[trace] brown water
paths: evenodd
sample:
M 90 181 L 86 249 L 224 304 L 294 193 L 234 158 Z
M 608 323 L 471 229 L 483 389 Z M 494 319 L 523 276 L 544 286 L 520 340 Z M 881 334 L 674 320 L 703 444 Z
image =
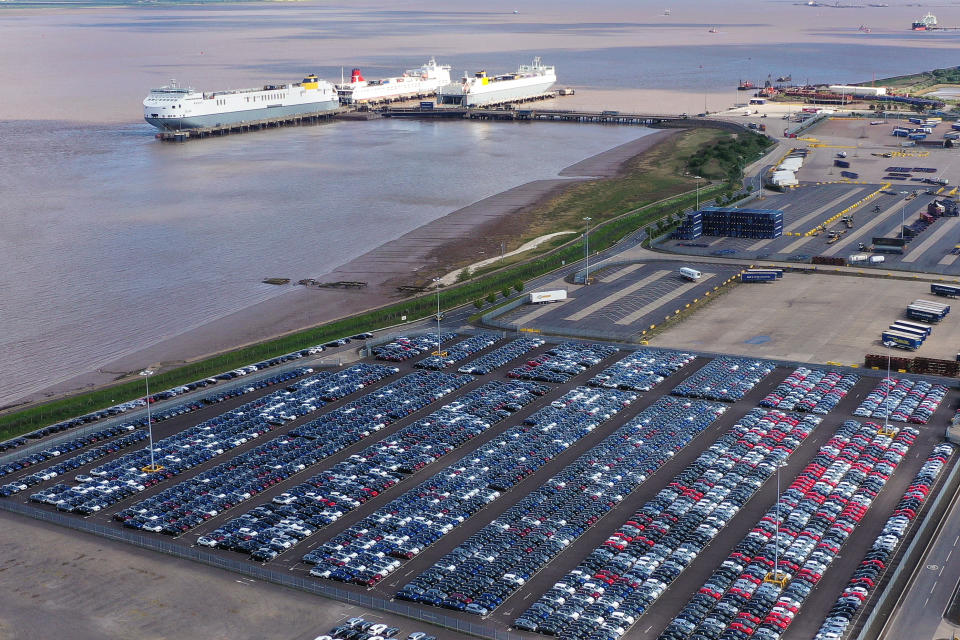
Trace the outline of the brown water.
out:
M 307 71 L 338 80 L 341 68 L 361 67 L 367 77 L 391 75 L 435 57 L 455 70 L 509 71 L 537 54 L 558 68 L 561 84 L 576 87 L 577 97 L 556 100 L 557 106 L 665 112 L 726 108 L 737 99 L 736 81 L 791 73 L 795 80 L 849 82 L 953 64 L 957 34 L 911 34 L 904 27 L 927 8 L 826 9 L 748 0 L 716 2 L 604 2 L 530 0 L 522 3 L 359 3 L 350 8 L 323 2 L 24 9 L 0 6 L 0 194 L 0 327 L 0 404 L 279 293 L 259 280 L 267 276 L 299 278 L 319 275 L 384 242 L 469 203 L 530 180 L 553 177 L 563 167 L 643 134 L 639 129 L 565 125 L 512 126 L 486 123 L 344 122 L 178 145 L 159 144 L 143 121 L 140 102 L 150 87 L 175 79 L 202 89 L 233 88 L 298 79 Z M 935 9 L 942 24 L 960 23 L 960 7 Z M 870 25 L 872 34 L 857 33 L 859 24 Z

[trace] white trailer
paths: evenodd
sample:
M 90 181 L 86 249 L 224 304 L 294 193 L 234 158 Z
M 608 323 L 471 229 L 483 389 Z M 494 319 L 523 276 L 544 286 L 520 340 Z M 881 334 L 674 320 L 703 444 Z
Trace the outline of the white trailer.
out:
M 679 269 L 679 274 L 684 278 L 691 281 L 698 281 L 702 277 L 702 273 L 699 271 L 688 267 L 684 267 Z
M 553 303 L 567 299 L 567 291 L 562 289 L 563 290 L 555 290 L 536 292 L 530 292 L 529 304 L 540 304 Z

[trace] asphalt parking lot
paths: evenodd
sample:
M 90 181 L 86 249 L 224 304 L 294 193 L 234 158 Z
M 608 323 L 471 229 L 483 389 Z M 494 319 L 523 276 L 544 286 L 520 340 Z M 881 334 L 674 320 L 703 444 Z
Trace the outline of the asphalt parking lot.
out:
M 822 364 L 836 361 L 848 365 L 862 365 L 866 354 L 890 354 L 894 356 L 918 356 L 954 360 L 960 340 L 960 322 L 953 312 L 936 325 L 927 341 L 915 352 L 885 348 L 880 341 L 880 335 L 893 321 L 905 319 L 905 307 L 915 299 L 930 299 L 929 283 L 901 280 L 787 272 L 782 279 L 771 283 L 745 283 L 735 287 L 695 314 L 652 338 L 651 345 L 688 350 L 703 350 Z
M 729 406 L 726 412 L 600 519 L 486 618 L 437 609 L 433 611 L 504 630 L 520 612 L 613 532 L 640 507 L 787 376 L 791 368 L 778 367 L 744 396 Z M 676 384 L 698 370 L 709 360 L 699 357 L 638 398 L 634 403 L 537 469 L 496 500 L 371 589 L 357 585 L 336 583 L 339 588 L 391 598 L 396 590 L 541 485 L 633 417 L 670 392 Z M 350 527 L 433 474 L 449 468 L 510 428 L 626 355 L 621 351 L 564 383 L 551 386 L 550 392 L 428 466 L 410 474 L 404 481 L 368 501 L 267 564 L 307 578 L 309 567 L 300 561 L 304 553 Z M 711 571 L 774 500 L 775 486 L 770 478 L 671 587 L 669 598 L 663 599 L 629 631 L 627 638 L 654 638 Z M 187 546 L 194 545 L 198 537 L 248 509 L 265 502 L 314 473 L 344 460 L 372 442 L 387 438 L 448 402 L 493 379 L 502 379 L 517 363 L 534 358 L 553 345 L 545 345 L 421 409 L 239 505 L 211 519 L 174 541 Z M 942 440 L 943 427 L 957 404 L 958 391 L 952 390 L 928 426 L 919 427 L 923 434 L 848 543 L 855 546 L 872 538 L 903 490 L 899 483 L 908 481 L 934 444 Z M 791 456 L 783 477 L 789 478 L 809 460 L 819 446 L 875 386 L 877 378 L 864 377 Z M 122 529 L 110 515 L 173 484 L 181 482 L 317 416 L 313 415 L 298 419 L 187 472 L 88 517 L 94 522 Z M 838 579 L 823 582 L 824 596 L 814 595 L 804 610 L 814 626 L 836 595 L 827 585 L 841 585 L 850 575 L 841 562 L 829 571 Z M 322 408 L 321 413 L 332 411 L 366 393 L 378 390 L 412 370 L 418 358 L 397 364 L 400 373 Z M 208 415 L 197 412 L 160 424 L 167 434 L 194 424 Z M 34 560 L 41 564 L 49 562 L 44 549 L 29 545 L 18 553 L 18 561 L 28 566 Z M 345 606 L 314 598 L 322 603 L 323 620 L 336 619 Z M 804 637 L 806 626 L 798 620 L 789 637 Z M 242 560 L 244 555 L 216 548 L 211 553 Z M 1 518 L 21 523 L 17 526 L 42 527 L 7 514 Z M 69 588 L 58 582 L 53 588 L 55 601 Z M 196 575 L 225 574 L 197 565 Z M 26 501 L 33 489 L 5 500 Z M 114 543 L 102 543 L 103 554 L 109 555 Z M 300 602 L 308 596 L 297 593 L 290 596 Z M 120 547 L 116 554 L 130 554 L 129 547 Z M 140 614 L 142 620 L 152 620 L 153 613 Z M 75 534 L 57 532 L 58 540 Z M 137 632 L 150 637 L 142 623 Z M 137 549 L 136 555 L 156 557 Z M 849 554 L 852 562 L 859 561 L 857 554 Z M 235 581 L 242 593 L 244 581 Z M 209 409 L 221 411 L 226 407 L 219 405 Z M 502 342 L 477 354 L 502 346 Z M 82 566 L 70 570 L 85 573 Z
M 703 236 L 692 241 L 668 240 L 657 245 L 662 249 L 687 255 L 716 255 L 753 260 L 808 262 L 815 256 L 847 258 L 857 254 L 869 254 L 873 237 L 899 238 L 902 222 L 910 226 L 933 199 L 955 198 L 960 177 L 960 153 L 957 149 L 899 148 L 898 143 L 904 139 L 890 136 L 894 124 L 870 125 L 870 120 L 834 118 L 816 125 L 796 141 L 796 148 L 808 150 L 803 166 L 796 174 L 801 186 L 782 193 L 764 191 L 764 198 L 750 202 L 749 207 L 784 210 L 784 236 L 774 239 L 723 238 Z M 862 264 L 864 268 L 890 269 L 927 272 L 949 276 L 960 276 L 960 255 L 951 252 L 960 241 L 960 218 L 945 217 L 938 219 L 908 242 L 903 255 L 885 254 L 881 265 Z M 851 167 L 844 170 L 833 165 L 838 153 L 844 153 Z M 935 178 L 947 178 L 951 184 L 944 187 L 923 182 Z M 949 124 L 939 124 L 931 138 L 938 138 L 949 128 Z M 853 220 L 851 228 L 840 218 L 829 220 L 844 211 Z M 806 235 L 822 224 L 827 228 L 815 235 Z M 841 171 L 857 173 L 856 179 L 844 178 Z M 831 232 L 838 232 L 839 239 L 829 242 Z M 909 170 L 891 172 L 890 167 Z
M 581 286 L 570 290 L 568 299 L 557 303 L 541 305 L 523 305 L 497 318 L 498 322 L 507 323 L 518 329 L 535 328 L 546 333 L 565 335 L 581 335 L 628 342 L 636 340 L 642 333 L 704 297 L 706 293 L 714 291 L 740 271 L 739 267 L 732 265 L 690 263 L 686 265 L 702 272 L 702 278 L 696 282 L 691 282 L 679 276 L 676 263 L 652 262 L 605 266 L 591 275 L 595 282 L 585 287 Z

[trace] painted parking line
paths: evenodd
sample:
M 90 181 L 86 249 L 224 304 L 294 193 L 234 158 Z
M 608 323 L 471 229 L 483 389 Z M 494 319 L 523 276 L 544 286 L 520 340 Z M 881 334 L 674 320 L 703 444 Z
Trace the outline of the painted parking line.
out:
M 946 254 L 938 263 L 938 265 L 943 265 L 948 266 L 953 264 L 960 258 L 960 254 Z
M 712 273 L 703 273 L 699 281 L 685 283 L 675 289 L 669 294 L 663 297 L 659 298 L 616 321 L 615 324 L 620 325 L 629 325 L 646 315 L 655 309 L 665 305 L 686 292 L 708 280 L 716 275 Z
M 538 305 L 538 308 L 510 321 L 517 326 L 526 326 L 529 322 L 538 318 L 551 311 L 556 310 L 556 305 L 561 305 L 568 301 L 559 301 L 554 303 Z
M 658 270 L 652 274 L 617 292 L 563 319 L 570 321 L 578 321 L 607 306 L 615 302 L 652 282 L 657 280 L 668 274 L 672 273 L 672 270 Z
M 820 252 L 821 255 L 829 256 L 834 255 L 844 249 L 848 249 L 852 241 L 857 240 L 862 237 L 867 236 L 870 231 L 882 223 L 887 221 L 892 214 L 900 214 L 902 208 L 900 203 L 896 203 L 881 213 L 875 216 L 870 222 L 843 236 L 842 241 Z
M 914 247 L 902 258 L 902 262 L 909 263 L 913 262 L 922 256 L 925 251 L 950 232 L 954 231 L 954 229 L 960 221 L 960 218 L 949 218 L 943 223 L 935 228 L 924 241 Z
M 808 226 L 809 222 L 817 218 L 829 209 L 837 207 L 844 201 L 848 199 L 855 198 L 863 189 L 852 192 L 847 192 L 818 208 L 811 213 L 785 226 L 783 232 L 791 231 Z M 773 238 L 759 241 L 747 248 L 751 251 L 761 249 L 775 240 Z M 789 247 L 783 251 L 790 254 L 795 250 Z M 798 244 L 799 242 L 793 244 Z
M 644 266 L 642 263 L 629 265 L 610 274 L 600 279 L 599 282 L 608 283 L 614 281 Z

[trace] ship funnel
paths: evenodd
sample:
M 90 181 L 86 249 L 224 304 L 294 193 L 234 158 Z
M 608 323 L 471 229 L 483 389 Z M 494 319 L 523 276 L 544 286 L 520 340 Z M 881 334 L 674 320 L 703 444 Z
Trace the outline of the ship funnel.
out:
M 351 73 L 351 83 L 362 82 L 364 81 L 364 79 L 359 68 L 354 68 Z

